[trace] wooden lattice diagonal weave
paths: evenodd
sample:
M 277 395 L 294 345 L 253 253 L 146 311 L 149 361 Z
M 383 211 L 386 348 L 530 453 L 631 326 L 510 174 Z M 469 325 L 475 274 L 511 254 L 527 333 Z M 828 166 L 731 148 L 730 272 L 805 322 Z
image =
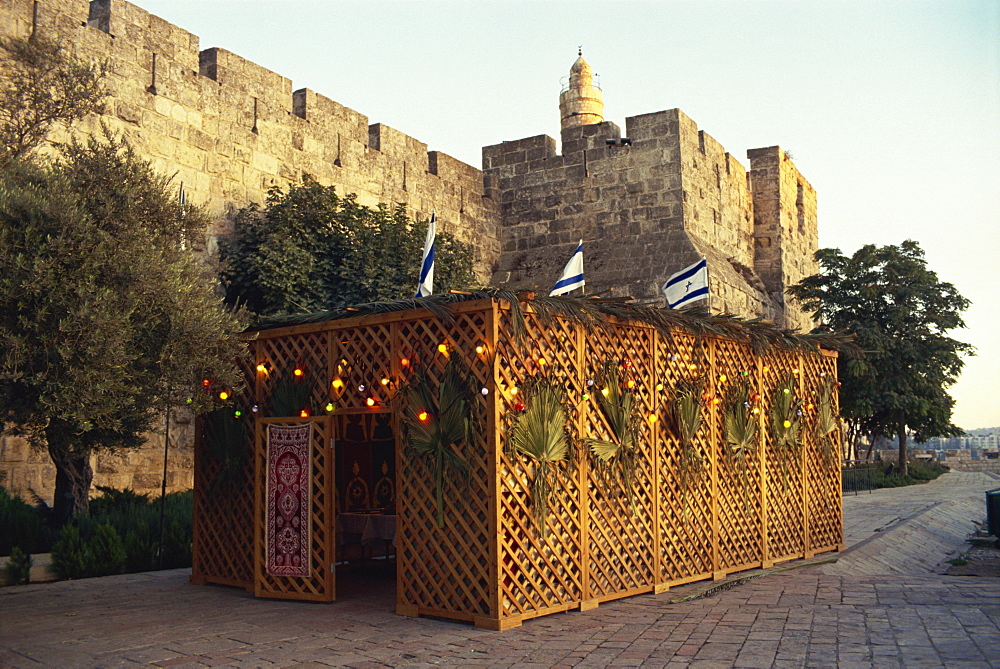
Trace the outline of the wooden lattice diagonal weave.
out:
M 264 406 L 282 374 L 296 367 L 311 375 L 310 416 L 251 418 L 255 439 L 244 485 L 225 496 L 209 490 L 215 464 L 198 448 L 194 580 L 244 585 L 262 596 L 330 601 L 335 596 L 335 462 L 337 415 L 389 414 L 395 444 L 396 498 L 397 612 L 406 615 L 427 615 L 470 621 L 495 630 L 515 626 L 527 619 L 643 592 L 662 592 L 671 586 L 840 548 L 842 540 L 839 463 L 815 436 L 815 401 L 826 379 L 836 377 L 836 353 L 775 349 L 758 356 L 747 344 L 709 336 L 697 336 L 610 317 L 598 325 L 534 314 L 530 301 L 521 304 L 523 322 L 503 300 L 489 299 L 453 303 L 451 320 L 418 309 L 260 331 L 250 345 L 262 372 L 246 367 L 250 387 L 241 402 Z M 310 576 L 282 577 L 267 573 L 264 549 L 264 427 L 268 424 L 313 424 Z M 403 437 L 399 391 L 418 368 L 436 386 L 451 356 L 460 357 L 477 392 L 470 409 L 474 437 L 451 448 L 469 468 L 466 478 L 444 478 L 444 527 L 438 527 L 434 472 L 426 462 L 413 458 Z M 531 504 L 532 465 L 506 453 L 506 427 L 519 405 L 518 386 L 539 375 L 561 385 L 567 397 L 567 429 L 577 443 L 574 459 L 553 466 L 553 484 L 544 537 Z M 636 457 L 628 485 L 619 477 L 606 475 L 581 443 L 588 438 L 608 440 L 614 436 L 596 401 L 602 368 L 623 365 L 638 415 Z M 759 428 L 754 444 L 736 454 L 725 445 L 725 396 L 729 386 L 744 382 L 752 394 Z M 685 379 L 703 382 L 703 425 L 686 451 L 670 418 L 672 390 Z M 771 428 L 772 397 L 789 378 L 802 405 L 800 442 L 779 447 Z

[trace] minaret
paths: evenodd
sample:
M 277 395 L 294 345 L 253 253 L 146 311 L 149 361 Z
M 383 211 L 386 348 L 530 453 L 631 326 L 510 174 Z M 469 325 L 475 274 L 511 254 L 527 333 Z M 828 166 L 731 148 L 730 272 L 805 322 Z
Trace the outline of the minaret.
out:
M 565 90 L 560 93 L 561 130 L 565 130 L 574 127 L 602 123 L 604 119 L 603 113 L 604 107 L 602 90 L 594 84 L 592 68 L 582 56 L 582 48 L 578 53 L 578 58 L 570 69 L 569 82 Z

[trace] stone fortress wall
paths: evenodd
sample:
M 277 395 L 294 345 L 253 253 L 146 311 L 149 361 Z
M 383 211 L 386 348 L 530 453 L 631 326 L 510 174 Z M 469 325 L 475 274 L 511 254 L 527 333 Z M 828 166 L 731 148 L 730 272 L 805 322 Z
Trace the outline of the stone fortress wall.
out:
M 125 135 L 133 146 L 162 174 L 173 175 L 179 189 L 182 183 L 189 203 L 204 205 L 216 222 L 214 236 L 227 232 L 228 215 L 251 202 L 263 203 L 271 186 L 286 186 L 307 173 L 342 193 L 356 193 L 361 204 L 406 202 L 410 215 L 425 219 L 435 210 L 439 228 L 475 245 L 477 275 L 485 282 L 498 255 L 496 205 L 483 197 L 482 172 L 384 124 L 369 124 L 369 118 L 309 89 L 294 90 L 291 80 L 218 47 L 200 50 L 198 37 L 124 0 L 5 0 L 0 6 L 1 35 L 28 36 L 35 25 L 41 33 L 70 46 L 79 57 L 90 60 L 107 59 L 111 70 L 106 82 L 111 92 L 105 116 L 80 124 L 80 132 L 97 132 L 102 122 Z
M 626 122 L 627 145 L 617 125 L 603 121 L 603 96 L 588 78 L 589 67 L 581 57 L 574 66 L 577 82 L 587 84 L 563 91 L 562 154 L 556 154 L 556 141 L 544 135 L 483 148 L 483 172 L 309 89 L 293 90 L 292 81 L 221 48 L 200 49 L 198 37 L 124 0 L 3 0 L 0 4 L 0 36 L 28 36 L 35 30 L 64 44 L 82 59 L 106 59 L 110 66 L 106 113 L 78 124 L 75 133 L 99 133 L 102 122 L 121 134 L 162 174 L 172 175 L 190 203 L 204 206 L 214 221 L 208 235 L 208 254 L 219 237 L 231 232 L 231 214 L 251 202 L 263 203 L 271 186 L 285 187 L 308 174 L 365 204 L 405 202 L 410 215 L 426 219 L 435 210 L 439 228 L 475 246 L 475 272 L 482 283 L 549 291 L 579 238 L 584 238 L 587 292 L 654 299 L 668 275 L 704 256 L 709 259 L 713 310 L 770 318 L 783 325 L 807 329 L 812 325 L 783 295 L 784 287 L 817 270 L 811 255 L 817 245 L 815 192 L 779 147 L 751 150 L 749 171 L 678 109 L 631 117 Z M 163 452 L 162 435 L 150 434 L 148 447 L 126 456 L 94 456 L 95 485 L 113 485 L 158 494 Z M 0 436 L 0 475 L 9 489 L 50 497 L 54 475 L 46 454 L 31 451 L 21 439 Z M 168 490 L 191 488 L 192 420 L 172 421 Z M 65 132 L 55 132 L 52 140 L 65 141 Z
M 309 174 L 343 194 L 356 193 L 361 204 L 406 202 L 409 215 L 426 219 L 435 210 L 439 229 L 475 245 L 475 274 L 485 284 L 500 252 L 497 236 L 498 206 L 483 195 L 482 172 L 439 151 L 429 151 L 426 144 L 306 88 L 294 90 L 290 80 L 218 47 L 200 50 L 198 37 L 123 0 L 3 0 L 0 4 L 0 36 L 28 36 L 35 30 L 68 46 L 79 58 L 109 61 L 110 71 L 105 83 L 110 91 L 104 116 L 83 121 L 74 129 L 80 134 L 100 132 L 102 122 L 121 134 L 162 174 L 173 175 L 178 191 L 182 184 L 188 202 L 205 206 L 214 222 L 208 236 L 210 252 L 217 237 L 230 231 L 231 213 L 252 202 L 263 203 L 271 186 L 286 186 Z M 104 454 L 93 456 L 94 484 L 124 487 L 159 496 L 163 464 L 163 434 L 149 433 L 145 448 L 120 456 Z M 31 449 L 23 439 L 0 435 L 0 484 L 27 497 L 29 489 L 51 502 L 55 471 L 46 452 Z M 168 491 L 193 488 L 193 420 L 176 416 L 172 419 L 167 479 Z M 65 132 L 55 132 L 53 141 L 67 140 Z
M 764 316 L 784 326 L 809 331 L 813 323 L 784 293 L 785 287 L 819 271 L 812 254 L 819 248 L 815 191 L 779 146 L 750 150 L 750 172 L 678 108 L 626 119 L 626 143 L 618 126 L 610 122 L 562 128 L 562 154 L 557 154 L 554 139 L 543 135 L 489 146 L 483 149 L 484 173 L 491 186 L 486 193 L 501 203 L 501 256 L 492 280 L 519 288 L 549 289 L 580 238 L 584 240 L 585 271 L 588 292 L 659 300 L 661 284 L 673 273 L 705 256 L 708 261 L 713 309 L 743 316 Z

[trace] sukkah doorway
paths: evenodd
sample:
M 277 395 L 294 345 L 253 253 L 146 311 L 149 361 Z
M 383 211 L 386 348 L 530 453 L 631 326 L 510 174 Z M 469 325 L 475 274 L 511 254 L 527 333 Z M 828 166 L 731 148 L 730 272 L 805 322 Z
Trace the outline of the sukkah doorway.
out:
M 336 466 L 336 562 L 338 575 L 347 577 L 360 571 L 395 572 L 395 538 L 397 517 L 396 498 L 396 442 L 392 427 L 393 416 L 389 412 L 334 415 L 335 435 L 334 447 Z

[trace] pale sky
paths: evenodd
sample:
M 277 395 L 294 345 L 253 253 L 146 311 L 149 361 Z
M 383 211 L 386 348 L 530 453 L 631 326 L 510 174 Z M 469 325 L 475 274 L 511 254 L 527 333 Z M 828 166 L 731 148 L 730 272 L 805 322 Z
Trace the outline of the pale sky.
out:
M 199 36 L 201 48 L 222 47 L 293 80 L 293 89 L 309 88 L 463 161 L 481 168 L 481 146 L 542 134 L 559 137 L 558 93 L 579 46 L 599 77 L 606 101 L 605 118 L 624 128 L 626 117 L 679 107 L 747 167 L 746 149 L 777 145 L 791 152 L 799 168 L 818 192 L 820 247 L 837 247 L 848 255 L 864 244 L 897 244 L 910 237 L 922 245 L 930 268 L 974 303 L 964 316 L 968 327 L 951 335 L 979 349 L 950 393 L 956 398 L 955 423 L 965 429 L 1000 426 L 1000 80 L 1000 3 L 995 0 L 859 2 L 810 0 L 495 2 L 476 1 L 140 0 L 135 4 Z

